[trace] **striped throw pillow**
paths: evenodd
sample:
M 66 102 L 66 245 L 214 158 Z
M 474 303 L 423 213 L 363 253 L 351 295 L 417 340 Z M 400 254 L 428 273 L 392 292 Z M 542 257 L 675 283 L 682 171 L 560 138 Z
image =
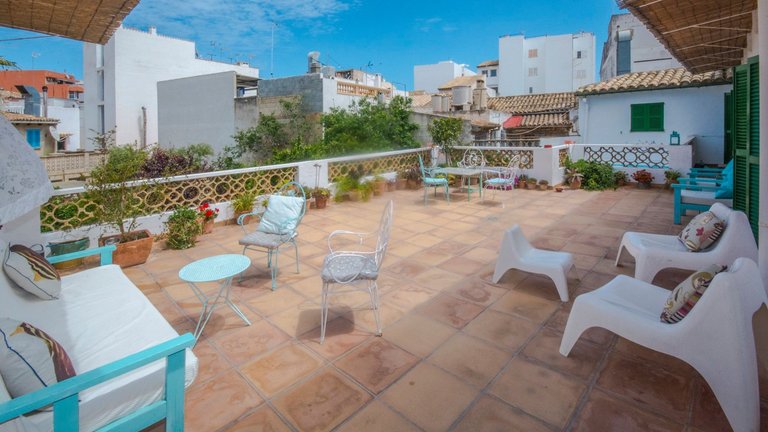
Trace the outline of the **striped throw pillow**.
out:
M 679 284 L 671 293 L 666 302 L 660 317 L 661 321 L 667 323 L 676 323 L 683 319 L 693 308 L 707 289 L 717 273 L 724 271 L 726 267 L 719 265 L 711 265 L 706 268 L 691 275 L 684 281 Z
M 3 261 L 3 268 L 7 276 L 21 288 L 26 291 L 42 299 L 47 300 L 58 299 L 61 289 L 61 280 L 57 271 L 44 257 L 25 246 L 21 245 L 13 245 L 7 251 Z

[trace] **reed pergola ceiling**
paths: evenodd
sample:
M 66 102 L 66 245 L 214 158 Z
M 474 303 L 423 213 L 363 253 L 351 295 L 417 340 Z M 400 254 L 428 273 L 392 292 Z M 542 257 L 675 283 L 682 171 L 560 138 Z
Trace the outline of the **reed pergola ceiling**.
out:
M 92 43 L 105 44 L 127 16 L 140 0 L 110 0 L 88 1 L 66 0 L 0 0 L 0 26 L 4 26 L 60 36 Z
M 744 50 L 747 46 L 748 35 L 752 32 L 752 13 L 757 7 L 757 0 L 616 0 L 619 6 L 628 10 L 645 25 L 686 69 L 695 74 L 726 68 L 741 64 Z

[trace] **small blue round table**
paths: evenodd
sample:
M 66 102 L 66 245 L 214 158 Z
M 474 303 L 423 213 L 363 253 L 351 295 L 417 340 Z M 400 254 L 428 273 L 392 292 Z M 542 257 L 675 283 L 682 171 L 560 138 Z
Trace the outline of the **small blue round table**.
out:
M 251 262 L 248 257 L 238 254 L 225 254 L 204 258 L 188 264 L 179 271 L 179 278 L 185 281 L 189 284 L 196 296 L 201 302 L 203 307 L 195 329 L 194 335 L 197 340 L 202 333 L 214 310 L 222 298 L 227 305 L 248 325 L 252 325 L 243 313 L 230 299 L 231 283 L 234 276 L 244 271 L 250 266 Z M 213 299 L 204 293 L 196 284 L 221 280 L 219 292 Z

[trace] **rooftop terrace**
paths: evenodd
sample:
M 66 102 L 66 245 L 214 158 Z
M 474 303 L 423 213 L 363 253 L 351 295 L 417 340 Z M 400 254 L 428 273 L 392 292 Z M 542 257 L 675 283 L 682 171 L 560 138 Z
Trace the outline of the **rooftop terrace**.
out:
M 497 191 L 493 200 L 467 202 L 466 195 L 454 194 L 449 204 L 439 196 L 424 207 L 421 191 L 394 191 L 365 203 L 347 202 L 308 212 L 299 229 L 301 274 L 294 274 L 292 254 L 283 255 L 277 291 L 271 292 L 265 256 L 252 253 L 253 265 L 233 288 L 233 300 L 254 324 L 248 328 L 227 306 L 217 309 L 194 350 L 200 361 L 200 373 L 186 394 L 187 431 L 248 430 L 432 431 L 659 430 L 720 431 L 730 428 L 708 385 L 693 368 L 678 360 L 640 347 L 603 330 L 593 329 L 583 336 L 567 359 L 557 352 L 574 296 L 598 288 L 619 273 L 632 274 L 633 266 L 614 267 L 613 262 L 622 234 L 628 230 L 675 234 L 681 227 L 672 225 L 672 194 L 659 189 L 641 190 L 628 187 L 596 194 L 581 190 L 560 193 L 523 190 Z M 333 297 L 326 342 L 319 345 L 321 270 L 328 234 L 335 229 L 375 230 L 387 198 L 396 201 L 392 238 L 379 282 L 384 336 L 373 336 L 375 326 L 365 292 Z M 156 250 L 146 264 L 124 270 L 179 332 L 192 331 L 201 307 L 188 286 L 177 278 L 179 268 L 196 259 L 222 253 L 240 253 L 238 226 L 217 226 L 212 234 L 201 236 L 196 247 L 183 251 Z M 502 231 L 517 222 L 537 247 L 573 252 L 577 271 L 569 280 L 571 302 L 561 303 L 550 279 L 510 270 L 498 284 L 490 283 Z M 656 284 L 671 288 L 688 274 L 666 270 L 656 278 Z

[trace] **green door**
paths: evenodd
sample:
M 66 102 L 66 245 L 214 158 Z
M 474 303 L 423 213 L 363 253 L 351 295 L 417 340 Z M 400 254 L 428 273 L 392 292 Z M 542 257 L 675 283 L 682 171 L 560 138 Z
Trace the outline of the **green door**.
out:
M 733 119 L 734 196 L 734 208 L 746 212 L 756 239 L 758 235 L 759 201 L 759 70 L 758 57 L 752 57 L 746 64 L 735 67 L 734 72 L 733 103 L 734 112 Z

